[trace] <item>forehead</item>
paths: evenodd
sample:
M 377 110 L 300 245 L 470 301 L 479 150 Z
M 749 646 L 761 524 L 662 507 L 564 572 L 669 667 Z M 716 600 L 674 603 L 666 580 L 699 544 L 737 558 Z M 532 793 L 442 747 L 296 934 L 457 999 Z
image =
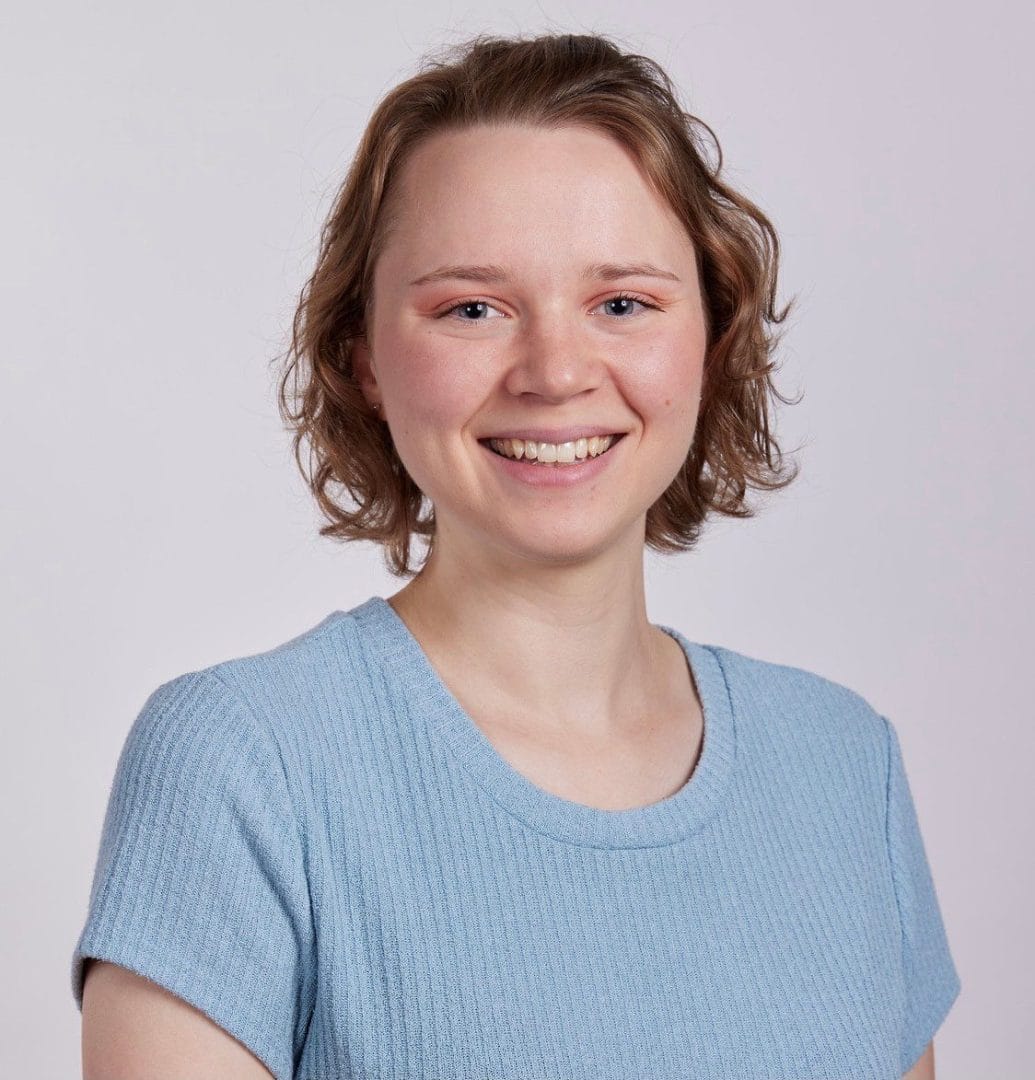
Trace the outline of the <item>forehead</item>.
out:
M 626 260 L 692 260 L 694 252 L 684 226 L 665 199 L 654 190 L 630 151 L 607 133 L 583 126 L 547 128 L 512 125 L 485 125 L 463 130 L 437 133 L 420 144 L 405 161 L 390 194 L 392 226 L 383 257 L 391 263 L 412 264 L 433 256 L 440 261 L 475 259 L 496 262 L 534 258 L 540 262 L 571 258 Z

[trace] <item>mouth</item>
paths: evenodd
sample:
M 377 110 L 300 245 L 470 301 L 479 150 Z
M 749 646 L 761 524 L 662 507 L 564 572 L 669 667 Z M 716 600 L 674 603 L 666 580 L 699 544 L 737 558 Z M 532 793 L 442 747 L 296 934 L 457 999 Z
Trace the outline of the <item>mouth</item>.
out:
M 626 432 L 616 432 L 608 435 L 587 437 L 560 443 L 550 443 L 510 438 L 501 439 L 486 438 L 477 440 L 492 453 L 507 460 L 547 468 L 561 468 L 579 465 L 605 455 L 625 436 Z

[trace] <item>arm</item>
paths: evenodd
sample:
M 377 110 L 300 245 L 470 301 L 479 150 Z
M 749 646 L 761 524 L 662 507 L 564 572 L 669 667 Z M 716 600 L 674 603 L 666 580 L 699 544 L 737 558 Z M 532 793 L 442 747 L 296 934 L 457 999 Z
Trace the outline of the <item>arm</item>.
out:
M 138 1067 L 152 1055 L 169 1068 L 160 1077 L 170 1080 L 173 1057 L 213 1042 L 229 1055 L 228 1036 L 248 1050 L 279 1080 L 290 1080 L 314 997 L 315 939 L 301 831 L 276 743 L 266 722 L 220 677 L 208 671 L 187 673 L 162 685 L 147 699 L 123 745 L 109 797 L 87 919 L 74 952 L 70 975 L 76 1002 L 83 1008 L 86 963 L 90 958 L 90 1014 L 84 1017 L 84 1054 L 89 1076 L 112 1077 L 107 1068 L 96 1071 L 97 1054 L 129 1055 L 100 1061 L 127 1069 L 116 1077 L 153 1077 L 152 1069 Z M 177 1076 L 238 1076 L 215 1067 L 182 1071 Z
M 272 1075 L 255 1055 L 214 1022 L 208 1016 L 155 983 L 123 967 L 101 960 L 91 960 L 88 964 L 84 988 L 82 1014 L 82 1054 L 83 1080 L 132 1080 L 146 1075 L 151 1080 L 178 1080 L 185 1076 L 217 1076 L 224 1080 L 272 1080 Z
M 934 1044 L 932 1039 L 927 1046 L 923 1053 L 916 1063 L 901 1080 L 936 1080 L 934 1068 Z

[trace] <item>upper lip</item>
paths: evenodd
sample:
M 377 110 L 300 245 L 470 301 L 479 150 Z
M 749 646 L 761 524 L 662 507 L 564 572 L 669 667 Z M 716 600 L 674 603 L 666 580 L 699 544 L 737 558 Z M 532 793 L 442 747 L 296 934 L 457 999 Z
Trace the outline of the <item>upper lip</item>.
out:
M 484 439 L 518 439 L 529 441 L 559 444 L 576 441 L 580 438 L 586 438 L 616 434 L 621 435 L 625 433 L 612 426 L 594 425 L 571 426 L 550 428 L 542 427 L 514 428 L 500 431 L 484 437 Z

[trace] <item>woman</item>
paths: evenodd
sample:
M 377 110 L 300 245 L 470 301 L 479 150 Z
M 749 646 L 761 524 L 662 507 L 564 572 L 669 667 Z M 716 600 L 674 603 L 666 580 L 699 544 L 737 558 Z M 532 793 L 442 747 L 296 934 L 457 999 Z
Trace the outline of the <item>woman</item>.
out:
M 933 1036 L 959 991 L 895 731 L 858 693 L 814 674 L 694 641 L 646 618 L 643 552 L 690 549 L 709 510 L 746 517 L 745 489 L 784 487 L 767 421 L 771 383 L 777 238 L 761 211 L 726 185 L 702 151 L 701 122 L 683 112 L 664 72 L 604 38 L 553 36 L 527 40 L 477 39 L 395 88 L 376 109 L 325 230 L 318 265 L 303 295 L 281 396 L 285 412 L 316 456 L 312 488 L 331 521 L 324 534 L 381 542 L 393 571 L 411 580 L 388 600 L 375 596 L 271 650 L 179 676 L 154 691 L 132 727 L 116 771 L 89 911 L 73 960 L 73 991 L 83 1011 L 85 1074 L 248 1077 L 706 1078 L 933 1077 Z M 429 541 L 420 567 L 410 562 L 413 537 Z M 330 487 L 344 484 L 356 506 L 340 506 Z

